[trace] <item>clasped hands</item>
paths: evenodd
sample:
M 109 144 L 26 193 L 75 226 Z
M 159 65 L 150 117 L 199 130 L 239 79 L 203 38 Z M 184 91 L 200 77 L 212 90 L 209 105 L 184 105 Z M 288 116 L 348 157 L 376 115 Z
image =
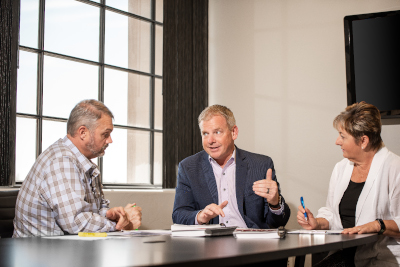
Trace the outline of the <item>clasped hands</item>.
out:
M 117 230 L 132 230 L 137 229 L 141 225 L 142 213 L 141 214 L 142 209 L 140 207 L 136 206 L 136 202 L 131 204 L 126 204 L 125 208 L 121 207 L 117 207 L 111 208 L 107 211 L 106 216 L 109 220 L 117 222 L 116 227 Z
M 277 205 L 279 202 L 279 196 L 277 182 L 272 180 L 272 169 L 268 169 L 266 176 L 266 179 L 261 180 L 254 182 L 253 187 L 253 191 L 258 195 L 267 199 L 268 203 L 272 205 Z M 209 221 L 217 216 L 225 217 L 223 210 L 228 204 L 228 201 L 225 201 L 219 205 L 213 203 L 208 205 L 202 210 L 197 214 L 197 222 L 200 224 L 205 224 L 209 222 Z

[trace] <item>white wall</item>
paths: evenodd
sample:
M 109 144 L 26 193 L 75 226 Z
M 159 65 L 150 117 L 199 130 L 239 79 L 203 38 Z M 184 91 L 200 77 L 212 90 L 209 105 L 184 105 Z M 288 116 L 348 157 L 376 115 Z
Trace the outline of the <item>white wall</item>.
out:
M 338 133 L 332 126 L 333 119 L 347 104 L 346 89 L 343 18 L 347 15 L 394 10 L 400 9 L 400 1 L 396 0 L 248 0 L 209 0 L 209 104 L 225 104 L 234 112 L 239 130 L 239 137 L 236 143 L 239 147 L 254 152 L 271 156 L 274 161 L 277 174 L 285 198 L 293 212 L 287 228 L 297 228 L 296 215 L 300 196 L 304 197 L 306 205 L 315 213 L 325 203 L 329 180 L 334 164 L 342 159 L 340 148 L 334 145 Z M 400 129 L 400 125 L 384 125 L 382 134 L 383 140 L 389 149 L 400 155 L 400 142 L 396 142 Z

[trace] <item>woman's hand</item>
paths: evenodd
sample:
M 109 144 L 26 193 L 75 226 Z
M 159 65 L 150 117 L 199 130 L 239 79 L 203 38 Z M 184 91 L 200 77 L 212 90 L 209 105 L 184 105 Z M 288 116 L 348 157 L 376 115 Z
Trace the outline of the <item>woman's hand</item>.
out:
M 366 224 L 353 227 L 354 228 L 348 228 L 343 230 L 342 234 L 360 234 L 377 233 L 379 232 L 381 228 L 379 223 L 375 220 Z M 398 238 L 400 236 L 399 229 L 395 221 L 393 220 L 384 220 L 384 222 L 386 229 L 383 233 L 383 235 L 391 236 L 394 237 Z
M 360 234 L 375 233 L 379 232 L 380 228 L 380 226 L 378 222 L 376 221 L 375 221 L 362 225 L 356 226 L 352 228 L 347 228 L 342 231 L 342 234 Z
M 297 220 L 300 226 L 307 230 L 314 230 L 319 228 L 319 225 L 317 219 L 316 219 L 308 208 L 304 209 L 301 205 L 299 206 L 298 207 Z M 307 214 L 308 219 L 305 218 L 304 213 L 305 211 Z

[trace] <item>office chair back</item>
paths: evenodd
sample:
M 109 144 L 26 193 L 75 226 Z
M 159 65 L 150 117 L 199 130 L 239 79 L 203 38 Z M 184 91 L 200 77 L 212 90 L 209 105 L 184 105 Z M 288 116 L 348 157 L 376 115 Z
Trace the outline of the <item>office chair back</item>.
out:
M 12 237 L 14 229 L 13 222 L 13 220 L 15 215 L 15 211 L 16 201 L 18 194 L 19 190 L 13 190 L 9 191 L 0 191 L 0 237 L 3 238 L 7 238 Z

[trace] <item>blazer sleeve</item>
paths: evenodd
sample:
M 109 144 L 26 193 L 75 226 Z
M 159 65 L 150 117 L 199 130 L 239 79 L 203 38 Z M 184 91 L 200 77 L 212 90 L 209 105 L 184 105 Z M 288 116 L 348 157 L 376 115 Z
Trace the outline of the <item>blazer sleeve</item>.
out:
M 193 225 L 195 221 L 196 216 L 199 211 L 196 204 L 188 176 L 182 162 L 179 165 L 178 171 L 177 184 L 175 198 L 173 211 L 172 215 L 173 223 L 189 225 Z
M 247 177 L 246 188 L 244 191 L 244 219 L 248 228 L 277 228 L 280 226 L 285 226 L 289 220 L 290 214 L 290 207 L 286 204 L 282 195 L 282 202 L 284 206 L 281 214 L 278 215 L 273 213 L 270 209 L 266 199 L 255 194 L 252 188 L 254 182 L 265 178 L 268 169 L 272 168 L 272 179 L 277 182 L 279 193 L 281 192 L 279 183 L 276 177 L 273 161 L 270 157 L 259 155 L 249 154 L 246 161 L 247 163 Z

